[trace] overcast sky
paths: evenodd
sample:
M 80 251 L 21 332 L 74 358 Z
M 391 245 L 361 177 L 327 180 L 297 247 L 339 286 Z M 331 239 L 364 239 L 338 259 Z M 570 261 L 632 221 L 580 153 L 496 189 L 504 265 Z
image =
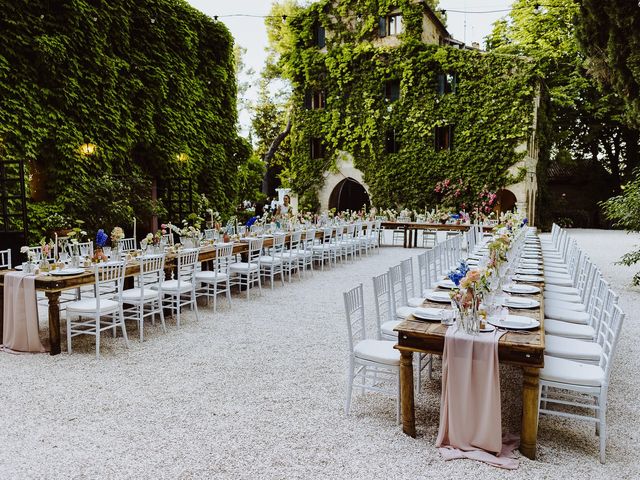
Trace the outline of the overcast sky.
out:
M 227 15 L 239 14 L 260 16 L 269 14 L 272 0 L 186 0 L 192 5 L 211 17 L 217 16 L 226 24 L 238 44 L 247 49 L 244 60 L 247 65 L 259 73 L 263 67 L 265 59 L 266 31 L 263 18 L 241 17 L 227 17 Z M 507 11 L 495 11 L 499 10 L 508 10 L 513 0 L 440 0 L 440 8 L 447 10 L 447 27 L 452 36 L 469 44 L 475 41 L 483 45 L 483 39 L 491 30 L 491 24 L 496 20 L 506 15 Z M 246 127 L 250 121 L 246 114 L 240 118 L 246 135 Z M 253 87 L 247 94 L 250 99 L 255 99 L 257 93 Z M 465 11 L 470 13 L 460 13 L 454 10 Z M 471 13 L 480 12 L 493 11 L 492 13 Z

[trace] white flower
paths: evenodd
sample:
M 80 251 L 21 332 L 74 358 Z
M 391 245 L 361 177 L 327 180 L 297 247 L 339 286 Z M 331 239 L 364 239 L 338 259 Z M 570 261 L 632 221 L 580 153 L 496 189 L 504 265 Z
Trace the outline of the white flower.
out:
M 30 247 L 26 246 L 22 246 L 20 250 L 21 253 L 26 253 L 30 252 Z

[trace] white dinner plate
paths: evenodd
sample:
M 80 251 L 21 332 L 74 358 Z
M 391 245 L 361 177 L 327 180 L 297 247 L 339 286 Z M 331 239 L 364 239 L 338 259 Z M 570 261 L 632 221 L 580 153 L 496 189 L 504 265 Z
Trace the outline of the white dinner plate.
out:
M 545 277 L 533 275 L 528 275 L 518 274 L 513 277 L 514 280 L 522 282 L 543 282 Z
M 490 317 L 487 321 L 491 324 L 499 328 L 511 329 L 516 330 L 525 330 L 539 327 L 540 323 L 538 321 L 528 317 L 515 315 L 508 315 L 506 319 L 502 320 L 498 317 Z
M 428 300 L 433 302 L 442 303 L 450 303 L 451 299 L 449 292 L 441 291 L 432 291 L 427 293 L 426 298 Z
M 22 265 L 16 265 L 14 268 L 14 269 L 19 271 L 23 270 L 23 269 Z
M 541 259 L 541 255 L 534 254 L 528 253 L 525 252 L 522 256 L 523 259 L 534 259 L 538 260 Z
M 58 270 L 54 270 L 50 272 L 51 275 L 60 276 L 67 276 L 76 275 L 80 274 L 85 273 L 85 270 L 81 268 L 64 268 L 66 269 Z
M 483 257 L 481 256 L 473 253 L 469 255 L 468 258 L 474 260 L 479 260 Z
M 467 265 L 469 266 L 473 266 L 478 265 L 478 260 L 476 259 L 468 259 L 467 261 Z
M 453 281 L 449 279 L 444 279 L 439 281 L 436 285 L 441 288 L 450 289 L 458 288 L 457 287 Z
M 432 321 L 441 321 L 441 313 L 444 309 L 428 307 L 424 308 L 416 308 L 413 313 L 413 316 L 419 319 L 427 320 Z
M 535 294 L 540 292 L 540 288 L 532 285 L 524 284 L 511 284 L 501 287 L 505 292 L 517 294 Z
M 510 308 L 523 309 L 537 308 L 541 305 L 538 301 L 530 298 L 516 297 L 506 297 L 502 305 Z

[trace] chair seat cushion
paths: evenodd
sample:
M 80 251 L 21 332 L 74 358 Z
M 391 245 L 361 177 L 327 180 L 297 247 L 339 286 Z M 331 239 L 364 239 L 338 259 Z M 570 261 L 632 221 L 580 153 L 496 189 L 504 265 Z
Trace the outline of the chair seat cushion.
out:
M 402 322 L 398 320 L 391 320 L 393 321 L 388 321 L 383 323 L 381 326 L 381 332 L 386 335 L 393 336 L 397 336 L 397 332 L 393 330 Z
M 238 262 L 230 265 L 230 271 L 240 273 L 250 271 L 254 271 L 258 270 L 259 267 L 257 263 Z
M 571 338 L 563 337 L 552 335 L 545 335 L 545 355 L 581 361 L 598 362 L 602 353 L 602 348 L 598 343 L 591 341 L 587 341 Z
M 559 308 L 555 306 L 549 306 L 545 304 L 544 312 L 545 318 L 573 323 L 586 325 L 589 323 L 590 317 L 587 312 L 583 312 Z
M 261 256 L 260 259 L 260 263 L 264 265 L 278 265 L 282 263 L 282 259 L 278 257 L 268 256 Z
M 574 311 L 579 312 L 585 312 L 586 308 L 583 303 L 577 302 L 568 302 L 556 299 L 549 298 L 545 297 L 545 314 L 548 309 L 561 309 Z
M 547 335 L 553 335 L 590 341 L 594 339 L 596 334 L 595 329 L 591 326 L 572 323 L 557 320 L 545 319 L 544 323 L 545 333 Z
M 397 318 L 405 319 L 409 316 L 412 315 L 415 310 L 415 308 L 408 306 L 403 306 L 396 309 L 396 314 Z
M 158 291 L 148 287 L 144 289 L 138 288 L 128 289 L 123 291 L 122 296 L 124 302 L 134 301 L 139 302 L 142 295 L 143 300 L 158 299 Z
M 565 286 L 549 284 L 545 284 L 544 289 L 545 294 L 549 292 L 552 292 L 566 294 L 580 295 L 580 291 L 576 288 L 572 286 Z
M 570 276 L 566 276 L 568 277 L 554 276 L 545 274 L 544 279 L 545 284 L 563 286 L 569 287 L 573 286 L 573 282 Z
M 208 283 L 215 282 L 226 282 L 228 278 L 227 274 L 222 272 L 208 271 L 201 271 L 196 274 L 196 281 Z
M 399 366 L 400 362 L 400 352 L 394 348 L 395 344 L 395 341 L 371 340 L 363 340 L 354 347 L 354 353 L 355 357 L 365 360 L 395 366 Z
M 582 363 L 562 358 L 544 355 L 544 368 L 540 370 L 540 379 L 543 380 L 572 385 L 589 386 L 597 387 L 603 384 L 605 377 L 604 371 L 600 366 Z
M 80 300 L 67 303 L 66 307 L 67 311 L 86 313 L 91 313 L 97 310 L 97 298 L 87 298 Z M 114 300 L 101 297 L 100 300 L 100 311 L 103 313 L 112 312 L 118 310 L 120 304 Z
M 170 280 L 162 282 L 161 287 L 162 292 L 174 292 L 178 291 L 182 292 L 186 292 L 192 290 L 192 286 L 191 282 L 182 281 L 178 284 L 178 280 Z
M 563 266 L 550 266 L 546 264 L 545 263 L 544 268 L 545 274 L 556 275 L 558 274 L 564 276 L 569 276 L 569 272 L 567 268 Z
M 565 294 L 558 292 L 549 291 L 545 291 L 544 294 L 545 302 L 549 300 L 558 300 L 564 302 L 581 303 L 582 299 L 580 295 L 574 294 Z

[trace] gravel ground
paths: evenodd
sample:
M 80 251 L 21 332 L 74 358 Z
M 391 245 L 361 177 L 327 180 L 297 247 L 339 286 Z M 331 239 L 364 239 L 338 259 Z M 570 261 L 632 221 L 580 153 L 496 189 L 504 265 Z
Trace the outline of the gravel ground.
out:
M 635 345 L 640 332 L 634 313 L 640 306 L 640 290 L 629 286 L 633 269 L 612 264 L 640 238 L 613 231 L 577 230 L 572 232 L 620 294 L 620 302 L 629 316 L 623 330 L 610 387 L 607 465 L 599 464 L 597 439 L 592 426 L 581 422 L 545 417 L 540 420 L 538 461 L 522 458 L 519 470 L 505 471 L 467 460 L 443 462 L 434 446 L 439 410 L 439 367 L 432 381 L 426 381 L 416 403 L 418 439 L 407 438 L 395 422 L 394 400 L 378 394 L 355 395 L 350 417 L 343 413 L 347 343 L 341 292 L 363 282 L 370 319 L 374 311 L 371 277 L 419 251 L 387 247 L 371 257 L 280 286 L 250 300 L 235 294 L 231 310 L 222 303 L 216 315 L 202 308 L 199 322 L 187 314 L 180 329 L 170 319 L 166 336 L 159 328 L 148 327 L 141 345 L 134 325 L 130 325 L 131 348 L 125 349 L 121 338 L 104 337 L 101 360 L 95 360 L 93 341 L 74 340 L 74 355 L 0 355 L 0 468 L 4 478 L 252 478 L 365 478 L 534 478 L 640 478 L 639 441 L 640 355 Z M 521 375 L 515 367 L 502 369 L 504 430 L 519 431 Z

